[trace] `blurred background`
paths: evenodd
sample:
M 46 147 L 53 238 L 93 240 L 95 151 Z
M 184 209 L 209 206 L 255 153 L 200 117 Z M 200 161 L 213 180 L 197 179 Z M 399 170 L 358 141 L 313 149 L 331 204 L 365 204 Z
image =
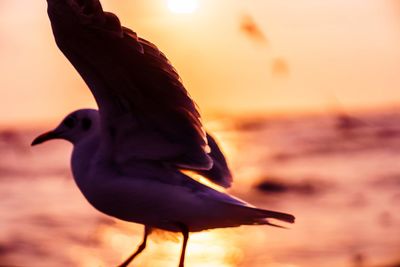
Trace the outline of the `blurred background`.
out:
M 229 192 L 258 206 L 293 213 L 297 218 L 296 224 L 286 230 L 263 227 L 245 227 L 210 231 L 192 235 L 188 248 L 187 266 L 234 267 L 239 266 L 266 267 L 316 267 L 321 266 L 400 267 L 400 117 L 400 2 L 396 0 L 294 1 L 268 0 L 102 0 L 104 9 L 118 14 L 123 24 L 157 45 L 169 58 L 180 74 L 187 89 L 200 107 L 206 128 L 214 133 L 224 150 L 234 174 L 235 183 Z M 2 157 L 0 167 L 0 266 L 76 266 L 81 267 L 114 266 L 130 254 L 142 239 L 142 226 L 122 222 L 98 213 L 87 203 L 74 184 L 69 168 L 71 145 L 61 141 L 53 142 L 31 149 L 29 145 L 34 136 L 53 127 L 68 113 L 76 109 L 96 106 L 87 86 L 55 45 L 46 12 L 46 1 L 0 0 L 0 149 Z M 176 266 L 180 248 L 177 237 L 164 233 L 155 233 L 148 248 L 136 261 L 137 266 Z

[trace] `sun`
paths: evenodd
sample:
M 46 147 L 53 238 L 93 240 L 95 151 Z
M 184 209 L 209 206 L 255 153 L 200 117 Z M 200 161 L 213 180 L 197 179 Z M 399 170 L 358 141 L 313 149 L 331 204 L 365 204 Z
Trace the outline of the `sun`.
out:
M 197 10 L 198 6 L 198 0 L 168 0 L 167 2 L 169 10 L 175 13 L 187 14 L 192 13 Z

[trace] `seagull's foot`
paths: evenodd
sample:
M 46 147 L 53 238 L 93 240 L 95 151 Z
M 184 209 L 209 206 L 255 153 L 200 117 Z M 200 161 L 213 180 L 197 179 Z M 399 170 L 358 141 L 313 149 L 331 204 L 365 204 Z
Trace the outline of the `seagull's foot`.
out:
M 136 252 L 125 261 L 121 264 L 116 267 L 128 267 L 129 264 L 133 261 L 136 256 L 138 256 L 145 248 L 146 246 L 147 245 L 142 243 L 138 248 Z
M 121 264 L 117 267 L 128 267 L 128 266 L 135 258 L 136 257 L 146 248 L 147 238 L 151 231 L 151 227 L 147 226 L 145 226 L 144 233 L 143 241 L 142 242 L 134 253 L 127 259 Z

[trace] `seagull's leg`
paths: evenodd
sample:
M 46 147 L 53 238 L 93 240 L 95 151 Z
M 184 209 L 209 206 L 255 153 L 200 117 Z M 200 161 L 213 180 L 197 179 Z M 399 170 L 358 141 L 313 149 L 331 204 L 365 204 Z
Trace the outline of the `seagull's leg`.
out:
M 137 250 L 126 260 L 121 264 L 117 267 L 127 267 L 135 257 L 139 255 L 145 248 L 146 246 L 147 238 L 151 231 L 151 227 L 145 226 L 144 233 L 143 241 L 142 242 L 139 246 Z
M 179 226 L 183 235 L 183 243 L 180 260 L 179 265 L 179 267 L 184 267 L 184 263 L 185 257 L 186 248 L 189 236 L 189 230 L 187 226 L 183 224 L 179 224 Z

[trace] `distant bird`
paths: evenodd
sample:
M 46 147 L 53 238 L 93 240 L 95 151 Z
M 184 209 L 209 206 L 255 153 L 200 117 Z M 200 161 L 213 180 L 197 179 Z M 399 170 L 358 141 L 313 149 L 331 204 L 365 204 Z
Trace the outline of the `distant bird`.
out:
M 189 233 L 215 228 L 231 227 L 243 225 L 274 225 L 267 218 L 293 223 L 295 218 L 289 214 L 259 209 L 227 194 L 213 189 L 185 175 L 183 170 L 191 170 L 224 187 L 230 187 L 232 178 L 224 157 L 215 140 L 203 130 L 198 110 L 185 89 L 177 73 L 163 54 L 152 43 L 140 38 L 131 30 L 121 26 L 117 17 L 113 13 L 104 12 L 98 0 L 48 0 L 48 12 L 57 45 L 85 80 L 97 102 L 99 110 L 83 109 L 72 112 L 53 130 L 37 137 L 31 144 L 36 145 L 52 139 L 64 139 L 73 143 L 72 172 L 77 185 L 87 200 L 99 211 L 122 220 L 143 224 L 145 228 L 143 241 L 135 253 L 119 266 L 126 266 L 145 249 L 148 234 L 155 228 L 182 233 L 184 238 L 179 266 L 183 267 Z
M 287 62 L 284 58 L 275 58 L 272 63 L 272 72 L 274 76 L 288 77 L 286 76 L 288 76 L 290 72 L 288 63 Z
M 268 40 L 266 36 L 262 30 L 255 21 L 253 17 L 247 14 L 246 14 L 241 17 L 240 22 L 240 28 L 243 33 L 248 37 L 254 41 L 264 44 L 268 44 Z

